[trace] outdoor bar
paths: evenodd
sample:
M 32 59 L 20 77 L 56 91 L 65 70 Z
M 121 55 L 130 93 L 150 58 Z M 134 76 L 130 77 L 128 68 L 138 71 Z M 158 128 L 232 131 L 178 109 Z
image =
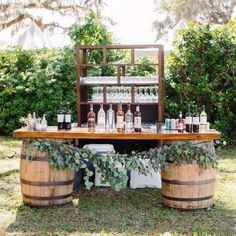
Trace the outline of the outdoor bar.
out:
M 20 170 L 21 188 L 24 203 L 33 206 L 43 206 L 60 205 L 70 202 L 73 188 L 74 170 L 56 168 L 56 170 L 50 167 L 50 160 L 45 152 L 37 153 L 30 161 L 25 154 L 31 140 L 50 140 L 56 143 L 69 143 L 80 148 L 93 144 L 102 146 L 107 144 L 115 147 L 117 154 L 121 151 L 129 153 L 137 150 L 145 151 L 151 148 L 161 148 L 165 144 L 185 143 L 189 141 L 199 146 L 209 145 L 210 152 L 214 153 L 213 141 L 220 138 L 220 132 L 209 128 L 204 107 L 200 115 L 196 113 L 193 117 L 188 113 L 183 121 L 182 111 L 179 115 L 179 119 L 165 119 L 164 114 L 164 50 L 162 45 L 105 45 L 101 46 L 81 46 L 76 48 L 77 58 L 77 83 L 76 87 L 77 99 L 77 124 L 72 126 L 69 102 L 64 109 L 61 103 L 57 116 L 58 126 L 51 126 L 45 127 L 45 118 L 37 124 L 34 117 L 34 127 L 30 124 L 23 128 L 14 131 L 13 136 L 23 139 Z M 173 176 L 164 170 L 161 171 L 162 192 L 164 206 L 186 209 L 194 209 L 212 207 L 215 182 L 215 170 L 210 168 L 203 171 L 197 161 L 188 162 L 182 165 L 173 165 L 170 155 L 169 166 L 172 168 Z M 127 76 L 127 70 L 131 67 L 141 67 L 148 66 L 155 68 L 157 76 Z M 147 64 L 138 62 L 136 56 L 138 50 L 148 50 L 153 49 L 157 51 L 156 61 Z M 89 76 L 90 68 L 97 67 L 105 69 L 111 67 L 115 68 L 116 76 Z M 117 62 L 110 61 L 110 53 L 120 52 L 124 50 L 130 54 L 129 61 Z M 89 55 L 95 51 L 101 54 L 101 62 L 96 64 L 89 63 Z M 194 147 L 184 150 L 176 150 L 174 154 L 189 156 Z M 204 151 L 197 150 L 199 158 L 205 160 L 203 155 L 207 155 Z M 127 106 L 127 113 L 123 113 L 123 106 Z M 32 116 L 28 116 L 28 123 L 31 123 Z M 73 151 L 71 155 L 80 155 Z M 153 159 L 151 154 L 148 159 Z M 58 145 L 58 149 L 63 148 Z

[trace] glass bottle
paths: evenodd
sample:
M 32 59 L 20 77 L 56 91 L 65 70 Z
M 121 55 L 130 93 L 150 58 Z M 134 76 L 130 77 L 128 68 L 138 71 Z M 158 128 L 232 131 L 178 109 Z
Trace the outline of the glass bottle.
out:
M 63 130 L 64 128 L 64 113 L 63 104 L 64 103 L 60 102 L 59 111 L 58 109 L 57 116 L 57 124 L 58 130 Z
M 44 113 L 43 118 L 41 122 L 42 126 L 42 130 L 45 131 L 47 130 L 47 122 L 45 114 Z
M 110 102 L 109 107 L 109 108 L 106 115 L 106 127 L 108 132 L 113 132 L 115 127 L 115 113 L 113 109 L 112 110 L 112 105 Z
M 205 111 L 205 105 L 202 105 L 202 110 L 200 114 L 200 132 L 206 132 L 207 128 L 207 115 Z
M 93 104 L 90 105 L 90 110 L 87 116 L 88 124 L 88 132 L 95 132 L 95 118 L 96 116 L 93 110 Z
M 134 114 L 134 131 L 137 132 L 141 132 L 141 125 L 142 119 L 139 105 L 137 105 L 136 108 L 136 110 Z
M 65 122 L 64 127 L 65 125 L 65 130 L 71 130 L 71 111 L 69 106 L 69 102 L 67 102 L 66 105 L 67 105 L 65 111 Z
M 124 113 L 122 109 L 122 104 L 121 102 L 118 106 L 118 109 L 116 114 L 117 122 L 117 132 L 124 132 Z
M 105 131 L 106 117 L 105 111 L 104 111 L 103 107 L 103 103 L 101 103 L 100 106 L 100 108 L 97 115 L 97 127 L 98 131 L 103 132 L 101 131 Z
M 192 125 L 193 127 L 192 120 L 192 115 L 190 110 L 190 106 L 188 106 L 188 111 L 185 116 L 185 120 L 186 132 L 191 133 L 193 130 Z
M 195 112 L 193 114 L 193 119 L 192 117 L 193 125 L 193 132 L 195 133 L 199 133 L 199 125 L 200 121 L 199 123 L 200 119 L 199 121 L 199 115 L 197 107 L 197 104 L 195 107 Z
M 184 121 L 182 117 L 182 113 L 180 110 L 179 114 L 178 125 L 177 124 L 178 130 L 178 132 L 183 133 L 184 129 Z
M 133 115 L 131 111 L 131 107 L 130 109 L 131 105 L 129 103 L 128 105 L 128 109 L 125 115 L 125 131 L 127 132 L 131 132 L 133 127 Z

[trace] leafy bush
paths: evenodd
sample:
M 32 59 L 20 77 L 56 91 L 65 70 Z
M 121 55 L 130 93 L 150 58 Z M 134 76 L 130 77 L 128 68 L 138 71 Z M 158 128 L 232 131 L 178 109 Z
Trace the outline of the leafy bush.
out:
M 229 142 L 235 142 L 236 138 L 236 91 L 236 29 L 236 21 L 219 28 L 212 29 L 208 26 L 201 26 L 194 24 L 190 24 L 189 27 L 180 31 L 180 39 L 175 42 L 175 48 L 169 57 L 167 74 L 166 79 L 166 110 L 169 115 L 174 116 L 181 110 L 186 109 L 188 105 L 206 105 L 209 120 L 214 128 L 222 132 L 223 139 Z
M 15 129 L 20 127 L 20 117 L 25 116 L 30 112 L 35 111 L 39 116 L 46 115 L 50 125 L 56 125 L 56 114 L 59 102 L 63 100 L 68 100 L 71 104 L 73 119 L 75 119 L 76 110 L 75 77 L 75 64 L 74 66 L 75 57 L 74 50 L 69 49 L 57 50 L 48 50 L 26 51 L 19 48 L 0 52 L 0 134 L 9 134 Z

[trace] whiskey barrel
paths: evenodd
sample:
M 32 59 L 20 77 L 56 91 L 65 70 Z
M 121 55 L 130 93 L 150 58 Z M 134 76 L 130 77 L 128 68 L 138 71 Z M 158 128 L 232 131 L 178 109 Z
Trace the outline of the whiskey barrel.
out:
M 216 173 L 215 169 L 202 169 L 196 164 L 178 165 L 170 162 L 171 171 L 161 171 L 162 185 L 163 205 L 174 208 L 187 209 L 198 209 L 211 207 L 213 203 L 213 199 L 215 184 Z
M 51 168 L 48 162 L 48 158 L 44 152 L 37 152 L 37 156 L 34 157 L 34 160 L 27 160 L 24 154 L 24 150 L 27 144 L 25 142 L 22 147 L 22 151 L 20 165 L 20 174 L 21 190 L 24 203 L 31 206 L 38 206 L 40 207 L 45 206 L 49 206 L 65 204 L 71 201 L 71 197 L 73 186 L 74 175 L 74 171 L 68 169 L 60 170 L 55 170 Z

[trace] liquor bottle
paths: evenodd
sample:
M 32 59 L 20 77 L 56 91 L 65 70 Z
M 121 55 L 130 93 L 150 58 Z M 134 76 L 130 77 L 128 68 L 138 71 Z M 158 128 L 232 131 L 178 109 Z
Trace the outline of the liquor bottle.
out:
M 37 122 L 36 114 L 37 113 L 33 112 L 32 123 L 32 130 L 37 130 L 35 129 L 36 125 L 36 120 Z
M 133 115 L 131 111 L 131 107 L 130 109 L 131 105 L 129 103 L 128 105 L 128 109 L 125 115 L 125 131 L 127 132 L 131 132 L 133 127 Z
M 191 133 L 193 131 L 193 127 L 191 126 L 193 126 L 192 121 L 192 115 L 190 110 L 190 106 L 188 106 L 188 111 L 185 116 L 185 120 L 186 132 Z
M 117 122 L 117 132 L 124 132 L 124 113 L 122 109 L 122 104 L 121 102 L 118 106 L 118 109 L 116 114 Z
M 141 123 L 142 121 L 140 109 L 139 105 L 137 105 L 136 108 L 136 110 L 134 114 L 134 131 L 137 132 L 141 132 Z
M 96 116 L 93 110 L 93 104 L 90 105 L 90 110 L 87 116 L 88 122 L 88 132 L 95 132 L 95 118 Z
M 108 132 L 113 132 L 115 127 L 115 113 L 113 109 L 112 110 L 112 105 L 110 102 L 109 107 L 109 108 L 106 115 L 106 127 Z
M 44 113 L 43 118 L 41 122 L 42 126 L 42 130 L 45 131 L 47 130 L 47 122 L 45 114 Z
M 200 114 L 200 132 L 206 132 L 207 128 L 207 115 L 205 111 L 205 105 L 202 105 L 202 112 Z
M 60 102 L 59 111 L 58 109 L 57 116 L 57 124 L 58 130 L 63 130 L 64 128 L 64 113 L 63 104 L 64 103 Z
M 101 131 L 105 131 L 106 118 L 106 114 L 103 108 L 103 104 L 101 102 L 100 107 L 100 108 L 97 115 L 97 127 L 98 131 L 103 132 Z
M 177 124 L 178 130 L 178 132 L 183 133 L 184 129 L 184 121 L 182 117 L 182 113 L 180 110 L 179 114 L 178 125 Z
M 64 112 L 65 112 L 65 122 L 64 124 L 65 130 L 71 130 L 71 111 L 69 106 L 69 102 L 66 103 L 66 108 Z
M 192 117 L 193 123 L 193 132 L 195 133 L 199 133 L 199 115 L 198 110 L 196 105 L 195 112 L 194 114 L 193 112 L 193 119 Z

